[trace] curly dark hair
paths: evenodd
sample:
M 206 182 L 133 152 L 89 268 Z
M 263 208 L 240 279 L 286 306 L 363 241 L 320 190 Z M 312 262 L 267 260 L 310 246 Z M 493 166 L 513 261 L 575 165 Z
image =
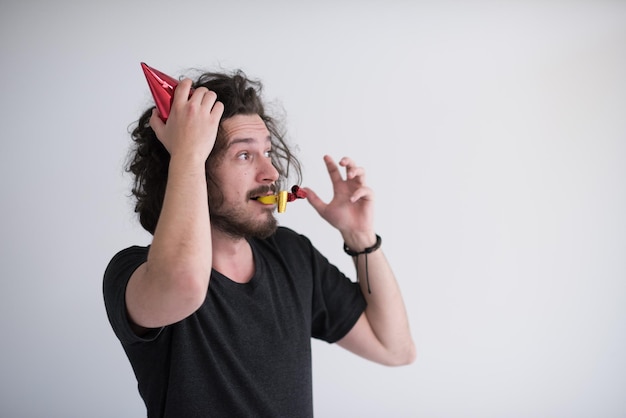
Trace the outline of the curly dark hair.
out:
M 263 85 L 260 81 L 249 79 L 242 70 L 236 70 L 230 73 L 206 72 L 200 75 L 193 85 L 194 88 L 205 87 L 215 92 L 219 101 L 225 105 L 222 121 L 236 115 L 245 115 L 256 114 L 260 116 L 270 133 L 272 146 L 272 162 L 280 175 L 275 185 L 280 188 L 290 175 L 290 169 L 294 170 L 297 184 L 301 182 L 302 172 L 300 163 L 286 142 L 283 126 L 278 120 L 267 114 L 261 98 Z M 134 176 L 132 192 L 136 200 L 135 210 L 144 229 L 153 235 L 162 209 L 168 175 L 168 169 L 170 158 L 168 151 L 158 139 L 149 124 L 153 106 L 143 113 L 130 133 L 134 143 L 130 152 L 126 170 Z M 220 123 L 215 144 L 206 162 L 206 179 L 212 190 L 220 190 L 211 173 L 212 162 L 220 157 L 226 145 Z

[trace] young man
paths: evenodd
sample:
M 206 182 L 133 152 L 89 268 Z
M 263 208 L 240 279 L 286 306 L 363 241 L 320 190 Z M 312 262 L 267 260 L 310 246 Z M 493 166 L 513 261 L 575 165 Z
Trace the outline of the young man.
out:
M 275 206 L 256 199 L 276 192 L 292 167 L 300 178 L 300 166 L 284 142 L 275 121 L 265 113 L 260 97 L 261 85 L 239 72 L 231 74 L 204 73 L 195 83 L 185 78 L 176 89 L 168 121 L 163 122 L 154 108 L 141 117 L 132 135 L 136 146 L 128 169 L 135 177 L 136 211 L 144 228 L 154 235 L 150 247 L 129 247 L 115 255 L 105 271 L 103 290 L 108 317 L 133 367 L 149 417 L 312 417 L 311 337 L 334 343 L 370 360 L 387 365 L 404 365 L 414 361 L 415 351 L 400 290 L 380 247 L 381 241 L 374 229 L 374 195 L 365 182 L 365 172 L 347 157 L 336 163 L 328 156 L 324 158 L 335 194 L 329 204 L 322 201 L 312 189 L 304 188 L 308 200 L 321 217 L 342 233 L 345 251 L 354 257 L 359 281 L 354 283 L 325 259 L 305 237 L 285 227 L 278 227 L 274 214 Z

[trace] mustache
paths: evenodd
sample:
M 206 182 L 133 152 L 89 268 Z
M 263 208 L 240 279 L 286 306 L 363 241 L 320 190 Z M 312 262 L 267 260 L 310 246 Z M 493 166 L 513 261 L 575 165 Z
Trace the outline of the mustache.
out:
M 256 188 L 249 192 L 249 197 L 252 198 L 265 195 L 269 192 L 273 193 L 274 195 L 277 191 L 277 186 L 276 184 L 273 184 L 269 185 L 261 186 L 257 188 Z

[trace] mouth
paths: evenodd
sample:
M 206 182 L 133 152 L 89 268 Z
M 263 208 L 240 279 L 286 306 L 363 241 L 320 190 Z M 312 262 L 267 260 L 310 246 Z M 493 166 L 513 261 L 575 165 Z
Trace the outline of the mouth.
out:
M 255 200 L 265 205 L 278 205 L 278 212 L 281 213 L 285 212 L 287 202 L 291 202 L 297 199 L 305 199 L 308 194 L 297 185 L 292 187 L 292 192 L 282 191 L 276 193 L 275 188 L 269 187 L 263 188 L 263 192 L 259 189 L 250 193 L 250 200 Z
M 272 205 L 277 203 L 278 201 L 278 196 L 274 194 L 270 194 L 272 195 L 257 196 L 259 197 L 254 198 L 254 200 L 267 205 Z
M 275 187 L 271 186 L 265 186 L 252 191 L 249 195 L 251 200 L 255 200 L 261 203 L 269 205 L 277 203 L 277 200 Z

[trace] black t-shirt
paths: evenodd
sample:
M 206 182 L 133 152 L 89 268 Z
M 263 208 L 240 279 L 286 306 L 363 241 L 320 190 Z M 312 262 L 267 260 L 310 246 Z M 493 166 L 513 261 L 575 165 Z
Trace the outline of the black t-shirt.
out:
M 206 299 L 197 311 L 182 321 L 138 337 L 131 329 L 125 306 L 125 291 L 127 283 L 134 270 L 146 260 L 149 247 L 130 247 L 115 255 L 106 269 L 103 285 L 105 304 L 110 322 L 130 361 L 137 379 L 139 391 L 146 405 L 149 417 L 313 417 L 310 337 L 314 337 L 332 343 L 343 337 L 353 326 L 365 307 L 365 301 L 358 285 L 346 277 L 311 245 L 309 239 L 281 226 L 272 237 L 264 240 L 250 240 L 255 262 L 255 274 L 249 283 L 241 284 L 232 281 L 213 269 Z

